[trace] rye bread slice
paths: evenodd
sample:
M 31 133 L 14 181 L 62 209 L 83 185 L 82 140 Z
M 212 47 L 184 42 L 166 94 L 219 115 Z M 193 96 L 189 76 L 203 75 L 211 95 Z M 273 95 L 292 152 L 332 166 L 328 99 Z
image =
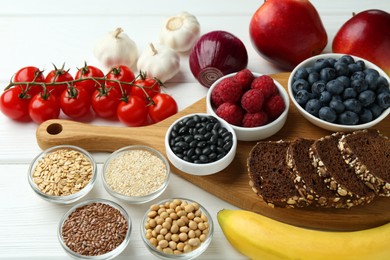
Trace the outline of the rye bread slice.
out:
M 328 188 L 324 184 L 323 180 L 317 173 L 316 167 L 314 167 L 312 159 L 310 157 L 309 150 L 315 141 L 315 140 L 300 138 L 291 143 L 287 151 L 287 155 L 286 157 L 288 166 L 292 175 L 295 186 L 298 191 L 305 196 L 307 200 L 312 201 L 310 206 L 330 208 L 330 207 L 339 208 L 344 208 L 349 207 L 346 198 L 344 197 L 337 196 L 336 191 Z
M 251 150 L 247 161 L 248 173 L 250 179 L 249 183 L 253 191 L 267 204 L 272 207 L 278 207 L 289 208 L 304 207 L 311 203 L 303 197 L 296 189 L 286 162 L 286 153 L 290 143 L 283 141 L 274 142 L 268 141 L 260 141 Z
M 354 168 L 356 174 L 367 186 L 376 192 L 380 196 L 385 196 L 390 197 L 390 139 L 382 134 L 378 131 L 373 129 L 368 130 L 366 129 L 343 135 L 339 141 L 338 146 L 342 154 L 345 161 L 349 163 L 350 166 Z
M 310 149 L 310 155 L 320 177 L 322 177 L 325 184 L 329 189 L 336 191 L 336 195 L 346 201 L 347 208 L 348 207 L 365 204 L 371 202 L 376 194 L 359 179 L 355 172 L 344 160 L 338 148 L 339 139 L 340 139 L 343 133 L 336 133 L 321 138 L 314 142 Z

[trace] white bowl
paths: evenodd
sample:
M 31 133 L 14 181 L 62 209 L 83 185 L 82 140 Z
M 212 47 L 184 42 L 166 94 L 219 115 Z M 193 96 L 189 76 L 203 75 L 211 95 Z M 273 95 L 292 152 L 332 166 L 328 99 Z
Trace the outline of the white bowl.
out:
M 244 141 L 256 141 L 260 140 L 265 139 L 277 133 L 284 125 L 287 119 L 290 104 L 288 94 L 284 87 L 278 82 L 275 79 L 274 82 L 278 89 L 280 94 L 284 101 L 285 105 L 285 109 L 283 113 L 277 118 L 273 121 L 265 125 L 257 127 L 242 127 L 230 124 L 237 136 L 237 140 Z M 211 98 L 211 94 L 213 90 L 219 82 L 226 78 L 232 77 L 237 73 L 233 73 L 222 77 L 212 84 L 207 93 L 206 100 L 206 108 L 208 113 L 220 119 L 222 119 L 215 114 L 215 109 L 212 105 Z M 256 77 L 263 75 L 258 73 L 252 72 L 252 74 Z
M 186 118 L 195 116 L 196 115 L 203 117 L 210 117 L 211 115 L 204 113 L 196 113 L 187 115 L 176 120 L 168 129 L 165 136 L 165 145 L 167 157 L 172 164 L 178 169 L 186 173 L 194 175 L 208 175 L 216 173 L 222 170 L 228 166 L 233 160 L 236 154 L 237 140 L 235 132 L 231 126 L 225 121 L 214 116 L 220 123 L 224 127 L 230 132 L 232 133 L 232 139 L 233 143 L 229 151 L 225 156 L 218 160 L 213 162 L 205 163 L 195 163 L 186 161 L 178 157 L 172 150 L 170 144 L 170 134 L 174 126 L 180 121 Z
M 335 123 L 331 123 L 321 119 L 307 112 L 302 106 L 298 104 L 294 97 L 292 89 L 293 77 L 299 68 L 308 67 L 314 64 L 316 60 L 320 59 L 333 58 L 338 59 L 346 54 L 339 54 L 331 53 L 329 54 L 323 54 L 311 57 L 302 62 L 298 65 L 294 69 L 290 75 L 288 82 L 288 91 L 292 101 L 295 106 L 300 114 L 305 117 L 308 121 L 317 126 L 324 129 L 335 132 L 338 131 L 350 132 L 356 130 L 369 128 L 374 126 L 383 120 L 388 116 L 390 112 L 390 108 L 388 108 L 382 112 L 382 114 L 375 119 L 367 123 L 355 125 L 344 125 Z M 360 60 L 364 61 L 366 68 L 371 68 L 377 70 L 381 76 L 385 77 L 390 84 L 390 79 L 388 75 L 380 68 L 376 65 L 369 61 L 362 58 L 351 55 L 348 55 L 355 59 L 355 61 Z

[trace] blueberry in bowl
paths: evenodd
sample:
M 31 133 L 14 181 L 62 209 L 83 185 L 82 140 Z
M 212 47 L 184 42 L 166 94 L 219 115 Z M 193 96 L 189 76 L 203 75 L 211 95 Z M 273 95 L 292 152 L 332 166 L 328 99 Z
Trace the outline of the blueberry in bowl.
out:
M 310 122 L 322 128 L 332 131 L 351 131 L 368 128 L 377 124 L 387 117 L 390 112 L 390 79 L 386 73 L 374 64 L 364 59 L 355 56 L 343 54 L 322 54 L 310 58 L 300 63 L 292 72 L 288 81 L 288 91 L 292 101 L 299 112 Z

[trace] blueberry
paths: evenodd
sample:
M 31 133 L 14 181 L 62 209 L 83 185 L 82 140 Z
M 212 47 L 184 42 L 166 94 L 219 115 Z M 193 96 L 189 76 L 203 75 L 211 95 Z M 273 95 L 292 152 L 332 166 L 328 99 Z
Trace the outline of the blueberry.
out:
M 338 59 L 340 60 L 338 61 L 341 61 L 345 63 L 350 64 L 355 62 L 353 57 L 349 55 L 344 55 Z
M 338 95 L 342 93 L 344 89 L 344 87 L 341 81 L 335 79 L 330 81 L 326 84 L 326 90 L 332 94 L 334 95 Z
M 318 116 L 319 111 L 322 106 L 321 101 L 320 101 L 317 99 L 310 99 L 306 104 L 305 109 L 307 112 L 315 116 Z
M 342 96 L 342 97 L 344 100 L 352 98 L 356 98 L 357 97 L 357 93 L 354 88 L 348 87 L 350 88 L 347 88 L 343 91 Z
M 330 66 L 330 64 L 328 60 L 326 59 L 317 59 L 313 65 L 313 67 L 316 71 L 320 72 L 321 70 Z
M 311 91 L 313 95 L 318 96 L 325 90 L 326 86 L 326 85 L 325 81 L 320 80 L 315 82 L 314 82 L 311 87 Z
M 373 90 L 375 91 L 377 88 L 377 81 L 379 77 L 379 73 L 376 70 L 372 69 L 366 69 L 365 71 L 366 77 L 365 75 L 365 79 L 368 85 L 368 89 Z
M 376 94 L 371 90 L 366 90 L 362 92 L 361 92 L 358 97 L 359 102 L 361 103 L 363 107 L 367 106 L 374 102 L 376 97 Z
M 299 105 L 300 104 L 301 106 L 305 106 L 305 104 L 306 104 L 308 100 L 312 98 L 312 94 L 307 91 L 303 89 L 300 90 L 296 93 L 295 98 Z
M 379 94 L 378 94 L 376 98 L 376 102 L 381 108 L 386 109 L 390 107 L 390 93 L 383 92 Z
M 299 79 L 295 81 L 292 86 L 293 92 L 296 93 L 300 90 L 303 89 L 309 91 L 309 85 L 307 81 L 303 79 Z
M 339 101 L 343 101 L 342 97 L 339 95 L 335 95 L 332 97 L 332 101 L 335 100 Z
M 340 81 L 343 85 L 344 88 L 346 88 L 350 86 L 350 78 L 346 76 L 342 76 L 344 75 L 337 77 L 336 79 Z
M 314 71 L 315 72 L 311 72 L 308 76 L 307 80 L 309 83 L 309 85 L 311 85 L 318 81 L 320 78 L 320 76 L 318 72 Z
M 364 80 L 366 75 L 365 74 L 363 71 L 357 71 L 353 73 L 351 77 L 351 81 L 356 80 Z
M 336 113 L 332 108 L 325 106 L 321 108 L 320 107 L 319 114 L 319 118 L 328 122 L 335 122 L 337 118 L 337 114 Z
M 336 62 L 334 65 L 334 67 L 336 71 L 337 75 L 342 76 L 348 76 L 349 74 L 348 64 L 341 62 Z
M 300 79 L 307 79 L 307 78 L 309 74 L 306 69 L 307 68 L 299 68 L 294 75 L 293 78 L 294 81 Z
M 359 122 L 359 118 L 358 114 L 355 113 L 351 111 L 346 111 L 342 113 L 341 113 L 338 118 L 338 122 L 341 124 L 346 125 L 355 125 Z
M 320 95 L 319 99 L 322 103 L 323 104 L 327 104 L 331 101 L 332 97 L 332 94 L 331 93 L 327 91 L 323 91 Z
M 346 110 L 351 111 L 358 114 L 362 110 L 362 106 L 360 102 L 356 99 L 350 98 L 352 99 L 348 99 L 343 102 L 345 106 Z
M 376 83 L 377 85 L 377 94 L 381 93 L 382 92 L 390 92 L 389 83 L 386 78 L 382 77 L 384 76 L 379 76 Z
M 334 67 L 334 63 L 335 64 L 337 60 L 334 58 L 328 58 L 326 59 L 329 64 L 329 66 Z
M 366 79 L 353 79 L 355 80 L 351 80 L 351 84 L 350 84 L 356 91 L 360 93 L 361 92 L 368 89 L 368 85 L 366 81 L 364 80 Z
M 323 68 L 320 72 L 320 79 L 321 79 L 327 82 L 335 78 L 336 78 L 336 70 L 333 68 L 325 67 L 327 68 Z
M 373 115 L 371 111 L 368 109 L 366 108 L 365 107 L 359 115 L 359 123 L 363 124 L 366 123 L 371 122 L 373 119 Z
M 348 67 L 349 73 L 353 75 L 355 73 L 361 71 L 361 70 L 360 66 L 356 63 L 350 63 L 352 64 L 348 64 Z
M 357 64 L 357 66 L 358 66 L 360 71 L 364 71 L 366 67 L 365 64 L 365 62 L 363 60 L 359 60 L 354 63 Z
M 338 114 L 342 113 L 343 111 L 344 113 L 345 107 L 345 106 L 341 100 L 339 100 L 332 98 L 332 99 L 329 104 L 329 107 L 333 109 L 334 109 L 334 111 Z
M 372 104 L 368 106 L 368 108 L 371 112 L 373 116 L 373 118 L 377 118 L 380 114 L 381 116 L 381 114 L 383 110 L 380 106 L 375 103 L 372 103 Z

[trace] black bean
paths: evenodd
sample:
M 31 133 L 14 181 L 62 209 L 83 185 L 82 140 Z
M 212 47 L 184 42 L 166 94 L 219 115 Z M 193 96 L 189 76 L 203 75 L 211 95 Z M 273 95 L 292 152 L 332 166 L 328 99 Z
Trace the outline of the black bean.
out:
M 200 142 L 198 140 L 194 140 L 189 143 L 189 147 L 193 148 L 198 146 L 198 142 Z
M 212 152 L 210 148 L 211 147 L 206 146 L 202 151 L 203 156 L 204 155 L 208 155 Z
M 233 143 L 232 134 L 224 127 L 220 123 L 214 116 L 202 116 L 196 115 L 194 116 L 185 118 L 172 127 L 169 143 L 173 151 L 176 155 L 184 160 L 196 163 L 206 163 L 215 161 L 225 156 L 227 152 L 231 149 Z

